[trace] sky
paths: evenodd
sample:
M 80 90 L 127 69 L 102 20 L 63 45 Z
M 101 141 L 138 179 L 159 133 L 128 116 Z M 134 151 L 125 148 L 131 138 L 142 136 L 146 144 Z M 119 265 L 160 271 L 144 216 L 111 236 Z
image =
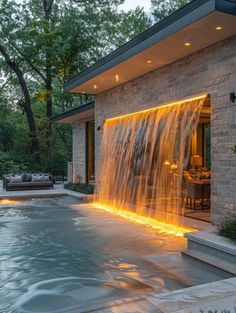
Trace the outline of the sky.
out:
M 123 6 L 122 4 L 122 8 L 125 10 L 133 9 L 137 7 L 138 6 L 144 7 L 145 11 L 148 11 L 150 8 L 151 4 L 151 0 L 126 0 L 124 4 Z

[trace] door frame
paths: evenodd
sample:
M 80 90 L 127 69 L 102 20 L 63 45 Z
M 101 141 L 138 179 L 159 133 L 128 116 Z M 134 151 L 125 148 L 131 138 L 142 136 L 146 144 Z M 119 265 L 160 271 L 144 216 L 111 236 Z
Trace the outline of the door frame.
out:
M 85 163 L 86 177 L 86 182 L 88 185 L 89 181 L 89 154 L 90 156 L 89 149 L 89 144 L 88 146 L 89 138 L 89 127 L 93 122 L 93 130 L 94 128 L 93 137 L 93 154 L 92 159 L 94 170 L 95 168 L 95 122 L 93 119 L 91 120 L 86 121 L 86 150 L 85 157 L 86 165 Z M 95 176 L 95 173 L 94 174 Z

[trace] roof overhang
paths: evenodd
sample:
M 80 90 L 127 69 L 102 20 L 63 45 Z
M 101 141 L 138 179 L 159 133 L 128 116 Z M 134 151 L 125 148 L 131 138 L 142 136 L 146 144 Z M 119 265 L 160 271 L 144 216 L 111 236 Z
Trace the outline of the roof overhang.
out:
M 94 119 L 94 109 L 95 105 L 94 101 L 93 101 L 86 104 L 79 106 L 67 111 L 60 114 L 52 117 L 51 120 L 52 122 L 66 124 L 73 124 L 83 119 Z
M 66 84 L 66 89 L 74 93 L 98 94 L 124 83 L 160 67 L 166 65 L 236 34 L 236 0 L 194 0 L 189 3 L 166 18 L 156 24 L 94 64 L 68 81 Z M 222 28 L 217 30 L 217 25 Z M 190 42 L 190 46 L 185 44 Z

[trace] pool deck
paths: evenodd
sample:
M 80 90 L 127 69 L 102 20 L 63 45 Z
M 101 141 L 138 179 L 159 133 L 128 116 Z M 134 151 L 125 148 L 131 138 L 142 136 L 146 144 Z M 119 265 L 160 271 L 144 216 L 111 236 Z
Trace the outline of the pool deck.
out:
M 123 301 L 118 301 L 111 304 L 106 307 L 90 311 L 87 312 L 106 313 L 172 313 L 236 313 L 236 277 L 224 280 L 196 286 L 171 292 L 156 295 L 139 299 L 126 299 Z

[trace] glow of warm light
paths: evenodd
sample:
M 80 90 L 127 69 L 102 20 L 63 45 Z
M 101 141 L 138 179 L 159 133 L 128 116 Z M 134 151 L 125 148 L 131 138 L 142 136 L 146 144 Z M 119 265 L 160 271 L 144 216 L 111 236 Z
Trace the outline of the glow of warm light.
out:
M 85 91 L 80 92 L 83 94 L 85 94 Z
M 150 64 L 153 62 L 151 60 L 147 60 L 147 63 Z
M 196 231 L 195 229 L 192 229 L 178 226 L 159 221 L 149 217 L 143 216 L 133 212 L 122 209 L 117 208 L 112 206 L 94 202 L 96 203 L 91 204 L 96 208 L 126 219 L 130 221 L 138 224 L 145 225 L 164 233 L 180 237 L 183 237 L 185 233 Z
M 189 102 L 200 100 L 202 99 L 202 100 L 207 97 L 206 93 L 205 95 L 203 95 L 196 97 L 184 100 L 171 103 L 159 106 L 157 106 L 153 108 L 140 111 L 133 113 L 127 114 L 112 118 L 106 120 L 109 121 L 125 118 L 123 117 L 134 116 L 134 114 L 142 114 L 146 112 L 148 112 L 162 108 L 165 108 L 170 107 L 176 105 L 183 104 Z
M 164 163 L 164 165 L 170 166 L 170 163 L 167 159 Z
M 98 87 L 96 84 L 92 87 L 95 89 L 99 88 Z
M 181 236 L 188 231 L 193 231 L 182 227 L 184 204 L 181 200 L 183 165 L 187 159 L 190 146 L 190 138 L 198 124 L 202 108 L 207 96 L 200 96 L 128 114 L 106 120 L 103 127 L 103 133 L 101 149 L 102 159 L 98 179 L 100 183 L 97 189 L 96 204 L 99 208 L 134 222 L 150 226 L 163 232 L 174 235 Z
M 3 205 L 1 204 L 6 205 L 17 204 L 21 202 L 19 201 L 7 199 L 3 199 L 1 200 L 0 201 L 0 205 Z
M 115 78 L 116 82 L 119 82 L 119 75 L 115 75 Z
M 215 28 L 217 31 L 222 30 L 223 27 L 221 26 L 216 26 Z
M 188 47 L 189 46 L 191 46 L 191 43 L 190 42 L 187 42 L 183 44 Z
M 176 170 L 178 168 L 177 164 L 172 164 L 171 166 L 171 170 Z

